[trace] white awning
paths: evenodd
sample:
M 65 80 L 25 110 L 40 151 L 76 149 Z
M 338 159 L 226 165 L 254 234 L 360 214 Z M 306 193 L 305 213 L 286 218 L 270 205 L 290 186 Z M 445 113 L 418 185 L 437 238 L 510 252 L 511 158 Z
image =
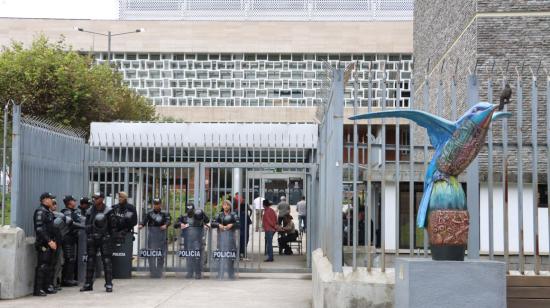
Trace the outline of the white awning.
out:
M 243 147 L 288 148 L 316 148 L 318 131 L 317 124 L 296 123 L 169 123 L 112 122 L 92 122 L 91 127 L 90 138 L 89 142 L 91 146 L 117 146 L 170 147 Z

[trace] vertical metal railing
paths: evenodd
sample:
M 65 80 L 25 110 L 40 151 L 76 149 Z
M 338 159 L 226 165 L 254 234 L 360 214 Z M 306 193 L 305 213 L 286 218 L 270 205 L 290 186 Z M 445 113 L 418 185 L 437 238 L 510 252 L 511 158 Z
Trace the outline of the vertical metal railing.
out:
M 548 152 L 550 141 L 550 107 L 544 107 L 544 117 L 539 106 L 550 101 L 550 77 L 543 85 L 538 83 L 540 67 L 530 67 L 532 78 L 528 81 L 524 78 L 525 64 L 520 64 L 515 68 L 517 77 L 511 85 L 513 94 L 508 105 L 504 103 L 502 111 L 511 112 L 511 118 L 500 118 L 494 121 L 487 134 L 484 148 L 464 174 L 459 177 L 459 181 L 466 184 L 468 209 L 470 214 L 470 227 L 468 249 L 468 258 L 482 258 L 506 261 L 508 270 L 518 270 L 521 275 L 532 271 L 536 275 L 540 274 L 546 261 L 540 256 L 549 253 L 550 241 L 546 240 L 550 234 L 550 226 L 545 228 L 550 218 L 544 193 L 548 192 L 550 157 Z M 358 131 L 368 130 L 367 138 L 358 144 L 358 150 L 368 152 L 365 159 L 359 159 L 358 168 L 362 171 L 357 181 L 365 183 L 365 241 L 356 243 L 348 251 L 344 246 L 344 265 L 350 265 L 355 271 L 362 258 L 368 271 L 378 267 L 381 271 L 402 253 L 402 245 L 406 243 L 403 219 L 404 207 L 408 207 L 409 256 L 415 256 L 414 249 L 419 246 L 415 220 L 415 205 L 421 193 L 415 185 L 415 181 L 421 181 L 433 149 L 427 142 L 420 143 L 412 137 L 418 125 L 410 123 L 408 169 L 409 174 L 408 202 L 403 203 L 406 187 L 399 184 L 406 171 L 398 164 L 402 161 L 398 149 L 405 147 L 398 132 L 402 127 L 402 121 L 358 121 Z M 416 109 L 415 99 L 419 93 L 423 103 L 422 110 L 457 121 L 466 110 L 481 101 L 487 101 L 494 104 L 500 103 L 494 95 L 508 86 L 508 60 L 500 69 L 495 60 L 491 59 L 480 65 L 476 65 L 465 78 L 457 74 L 458 61 L 448 83 L 449 93 L 443 91 L 444 77 L 436 79 L 437 86 L 432 90 L 433 78 L 426 78 L 420 89 L 412 92 L 409 108 Z M 364 94 L 369 103 L 367 110 L 359 110 L 359 113 L 386 110 L 384 102 L 385 85 L 382 81 L 378 86 L 381 99 L 378 109 L 370 106 L 371 96 L 370 89 Z M 383 129 L 395 129 L 395 144 L 385 143 Z M 379 248 L 371 249 L 371 219 L 374 219 L 374 241 L 379 240 Z M 424 231 L 424 257 L 429 257 L 430 253 L 427 236 Z M 540 138 L 540 120 L 546 121 L 544 138 Z M 343 153 L 352 153 L 353 143 L 346 142 Z M 371 131 L 383 141 L 378 144 L 371 142 Z M 384 198 L 394 193 L 395 188 L 395 203 Z M 495 72 L 501 72 L 499 83 L 494 81 Z M 395 160 L 385 159 L 395 150 Z M 381 149 L 381 157 L 372 156 L 371 149 L 377 154 Z M 370 183 L 378 185 L 371 194 Z M 530 116 L 527 122 L 523 114 L 529 112 Z M 371 205 L 371 200 L 381 203 L 379 208 L 376 204 Z M 349 264 L 345 262 L 347 254 L 351 256 Z M 425 153 L 417 158 L 416 151 Z M 547 87 L 541 96 L 541 86 Z M 367 84 L 372 80 L 365 74 Z M 439 73 L 443 76 L 445 69 L 441 68 Z M 399 88 L 394 98 L 399 98 Z M 485 65 L 484 74 L 479 70 Z M 402 107 L 397 103 L 394 110 Z M 466 93 L 462 98 L 458 93 Z M 388 177 L 396 180 L 388 182 Z

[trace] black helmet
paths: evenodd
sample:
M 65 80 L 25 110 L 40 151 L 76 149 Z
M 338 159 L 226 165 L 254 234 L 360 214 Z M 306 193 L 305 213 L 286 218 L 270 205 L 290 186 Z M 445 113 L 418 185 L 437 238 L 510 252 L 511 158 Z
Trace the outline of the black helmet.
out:
M 201 209 L 196 209 L 194 213 L 194 217 L 198 220 L 203 220 L 205 216 L 204 213 L 205 212 Z
M 47 198 L 54 199 L 56 198 L 56 196 L 48 192 L 45 192 L 40 195 L 40 201 L 41 201 Z
M 222 225 L 226 226 L 227 225 L 235 222 L 234 221 L 234 220 L 232 215 L 225 215 L 222 220 Z
M 76 199 L 71 195 L 66 195 L 63 200 L 63 201 L 65 205 L 67 204 L 71 201 L 76 201 Z

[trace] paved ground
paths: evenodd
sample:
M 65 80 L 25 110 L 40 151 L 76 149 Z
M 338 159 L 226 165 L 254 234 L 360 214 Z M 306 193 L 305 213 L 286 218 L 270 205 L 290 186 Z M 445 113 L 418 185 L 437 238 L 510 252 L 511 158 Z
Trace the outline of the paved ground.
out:
M 166 307 L 170 308 L 187 306 L 195 308 L 204 307 L 237 307 L 241 308 L 252 307 L 268 308 L 273 307 L 290 307 L 294 308 L 311 307 L 311 297 L 312 291 L 311 276 L 306 274 L 246 274 L 240 273 L 240 279 L 234 281 L 200 280 L 188 280 L 172 277 L 156 280 L 145 278 L 137 278 L 126 280 L 114 280 L 114 293 L 105 293 L 102 280 L 97 281 L 93 292 L 80 293 L 77 288 L 65 288 L 57 294 L 44 297 L 34 297 L 30 296 L 16 300 L 0 301 L 0 307 L 48 308 L 49 307 L 122 307 L 126 308 L 141 307 Z

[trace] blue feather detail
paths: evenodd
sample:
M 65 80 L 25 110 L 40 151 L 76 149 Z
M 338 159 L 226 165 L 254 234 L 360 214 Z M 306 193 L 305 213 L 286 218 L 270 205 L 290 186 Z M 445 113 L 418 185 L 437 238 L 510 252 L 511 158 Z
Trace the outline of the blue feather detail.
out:
M 434 181 L 430 180 L 423 194 L 423 196 L 420 203 L 418 212 L 417 217 L 417 227 L 421 228 L 425 228 L 427 219 L 427 215 L 431 193 L 433 186 L 433 182 Z
M 443 118 L 433 115 L 423 111 L 415 110 L 393 110 L 389 111 L 375 112 L 353 116 L 348 119 L 353 120 L 383 118 L 404 118 L 410 120 L 427 129 L 431 144 L 436 148 L 441 147 L 452 135 L 456 129 L 456 124 Z

